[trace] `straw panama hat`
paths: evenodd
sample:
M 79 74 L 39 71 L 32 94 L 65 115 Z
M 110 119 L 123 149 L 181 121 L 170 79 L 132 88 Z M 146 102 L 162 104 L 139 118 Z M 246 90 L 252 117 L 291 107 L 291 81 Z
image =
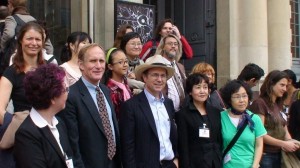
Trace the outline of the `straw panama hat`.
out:
M 162 68 L 166 70 L 167 72 L 167 80 L 171 78 L 174 74 L 175 73 L 175 69 L 173 67 L 167 66 L 167 64 L 163 61 L 162 56 L 158 55 L 156 55 L 156 59 L 147 60 L 146 63 L 143 64 L 136 67 L 135 72 L 135 73 L 137 80 L 142 80 L 142 75 L 144 72 L 145 71 L 152 68 Z

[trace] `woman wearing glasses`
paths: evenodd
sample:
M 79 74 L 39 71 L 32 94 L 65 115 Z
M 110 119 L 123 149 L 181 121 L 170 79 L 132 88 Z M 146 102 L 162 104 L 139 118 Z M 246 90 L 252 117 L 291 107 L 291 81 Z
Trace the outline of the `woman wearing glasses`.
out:
M 252 93 L 250 89 L 246 84 L 238 80 L 234 80 L 227 83 L 221 90 L 221 94 L 224 101 L 228 106 L 229 108 L 221 113 L 222 136 L 223 138 L 223 168 L 236 168 L 240 167 L 247 168 L 258 168 L 260 159 L 262 155 L 263 145 L 263 137 L 266 133 L 266 131 L 259 116 L 252 113 L 251 111 L 247 110 L 248 104 L 252 97 Z M 241 132 L 241 134 L 233 145 L 229 145 L 238 132 Z
M 74 159 L 67 135 L 67 129 L 63 122 L 55 116 L 58 112 L 64 109 L 68 94 L 68 89 L 64 83 L 65 77 L 65 73 L 64 69 L 54 64 L 40 65 L 35 71 L 27 72 L 24 81 L 24 89 L 27 100 L 33 105 L 29 115 L 20 126 L 16 133 L 15 137 L 14 154 L 16 162 L 16 167 L 21 168 L 44 168 L 48 167 L 67 168 L 71 167 L 73 164 L 72 158 Z
M 260 168 L 281 168 L 281 150 L 285 151 L 290 152 L 296 151 L 299 147 L 295 141 L 290 140 L 291 137 L 288 131 L 286 121 L 282 115 L 283 106 L 283 102 L 287 94 L 287 86 L 289 78 L 285 72 L 274 70 L 269 73 L 260 89 L 260 94 L 259 98 L 252 103 L 250 107 L 251 111 L 258 114 L 263 122 L 268 134 L 263 137 L 264 142 L 264 146 L 262 159 L 260 163 Z
M 130 98 L 131 98 L 132 94 L 130 89 L 127 83 L 127 79 L 126 77 L 128 70 L 128 60 L 126 56 L 122 50 L 116 48 L 112 48 L 107 51 L 106 58 L 107 67 L 103 80 L 104 78 L 104 83 L 110 90 L 110 95 L 115 108 L 116 116 L 118 120 L 120 116 L 119 111 L 120 113 L 120 107 L 122 103 Z
M 136 68 L 138 66 L 145 63 L 141 60 L 140 61 L 139 54 L 140 54 L 142 49 L 142 45 L 141 38 L 139 34 L 135 32 L 130 32 L 126 34 L 125 34 L 121 41 L 120 48 L 126 54 L 128 61 L 128 65 L 129 63 L 127 78 L 128 76 L 128 83 L 130 88 L 133 89 L 134 94 L 136 94 L 143 90 L 144 86 L 144 83 L 140 81 L 136 80 L 136 77 L 134 71 Z

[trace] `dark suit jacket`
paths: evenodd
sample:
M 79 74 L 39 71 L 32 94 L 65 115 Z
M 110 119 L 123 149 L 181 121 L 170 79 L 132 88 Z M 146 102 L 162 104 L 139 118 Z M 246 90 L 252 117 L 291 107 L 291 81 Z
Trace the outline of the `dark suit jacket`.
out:
M 92 168 L 108 168 L 112 161 L 109 160 L 107 154 L 108 145 L 101 119 L 97 107 L 92 98 L 87 88 L 83 82 L 81 78 L 74 84 L 70 87 L 70 91 L 68 97 L 65 110 L 59 114 L 65 122 L 67 126 L 69 135 L 70 142 L 74 153 L 76 157 L 75 163 L 79 165 L 79 167 Z M 120 146 L 118 126 L 115 114 L 113 105 L 109 95 L 109 91 L 107 87 L 101 84 L 99 84 L 101 89 L 109 103 L 112 111 L 112 115 L 114 126 L 116 142 L 117 151 L 113 161 L 117 163 L 117 167 L 120 167 L 121 162 L 119 156 Z
M 176 121 L 178 128 L 178 134 L 179 166 L 181 168 L 209 168 L 213 167 L 212 163 L 216 167 L 222 167 L 221 158 L 222 145 L 221 124 L 220 113 L 218 109 L 206 103 L 207 120 L 201 115 L 192 102 L 192 100 L 189 100 L 188 104 L 178 112 L 176 114 Z M 199 128 L 202 127 L 205 122 L 210 131 L 210 138 L 199 138 Z
M 20 126 L 16 133 L 15 139 L 14 150 L 14 154 L 16 162 L 16 167 L 21 168 L 48 168 L 52 167 L 59 168 L 67 168 L 64 155 L 61 151 L 59 146 L 49 127 L 48 126 L 41 128 L 37 127 L 32 120 L 29 115 Z M 60 138 L 60 142 L 64 151 L 69 158 L 73 156 L 71 147 L 70 146 L 67 135 L 66 128 L 62 121 L 59 121 L 57 128 L 59 132 Z
M 121 143 L 122 151 L 122 163 L 124 168 L 160 168 L 160 146 L 156 127 L 153 115 L 148 101 L 144 92 L 142 92 L 125 102 L 121 108 L 120 115 L 121 113 L 120 122 L 119 120 L 120 126 Z M 171 127 L 170 132 L 170 138 L 175 156 L 177 156 L 177 132 L 175 123 L 174 118 L 175 112 L 172 101 L 170 99 L 166 98 L 164 102 L 166 108 L 169 115 Z

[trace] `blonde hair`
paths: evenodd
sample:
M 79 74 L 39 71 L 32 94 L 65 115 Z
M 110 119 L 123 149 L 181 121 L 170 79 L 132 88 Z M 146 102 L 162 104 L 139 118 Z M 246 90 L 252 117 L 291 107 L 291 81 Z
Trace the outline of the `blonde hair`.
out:
M 209 64 L 207 63 L 201 62 L 197 64 L 193 67 L 193 68 L 191 72 L 191 74 L 198 73 L 204 74 L 207 73 L 211 73 L 212 77 L 212 83 L 216 82 L 215 81 L 215 71 L 213 67 Z
M 10 1 L 8 2 L 12 4 L 11 5 L 15 8 L 19 6 L 26 7 L 27 5 L 27 0 L 7 0 Z
M 177 36 L 172 34 L 168 34 L 168 35 L 161 39 L 161 40 L 157 48 L 155 55 L 163 55 L 163 49 L 165 45 L 165 42 L 167 38 L 175 38 L 178 43 L 178 51 L 175 57 L 175 60 L 178 61 L 179 61 L 182 55 L 182 44 L 180 40 Z
M 89 49 L 96 47 L 100 47 L 105 54 L 103 47 L 96 43 L 91 43 L 93 44 L 88 44 L 82 47 L 79 52 L 78 55 L 78 59 L 82 61 L 84 61 L 86 53 Z

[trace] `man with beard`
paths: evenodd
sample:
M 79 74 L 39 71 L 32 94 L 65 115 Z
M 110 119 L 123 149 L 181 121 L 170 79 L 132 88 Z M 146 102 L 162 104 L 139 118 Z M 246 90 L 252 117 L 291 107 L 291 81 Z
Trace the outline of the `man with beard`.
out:
M 163 93 L 169 98 L 173 101 L 174 107 L 176 112 L 180 110 L 180 107 L 184 101 L 185 93 L 184 95 L 184 90 L 185 80 L 186 78 L 184 66 L 177 61 L 179 61 L 182 54 L 182 44 L 181 42 L 176 35 L 171 34 L 167 34 L 161 41 L 158 47 L 154 56 L 147 59 L 146 63 L 149 61 L 155 60 L 159 60 L 170 66 L 171 66 L 175 69 L 175 73 L 172 78 L 169 79 Z

